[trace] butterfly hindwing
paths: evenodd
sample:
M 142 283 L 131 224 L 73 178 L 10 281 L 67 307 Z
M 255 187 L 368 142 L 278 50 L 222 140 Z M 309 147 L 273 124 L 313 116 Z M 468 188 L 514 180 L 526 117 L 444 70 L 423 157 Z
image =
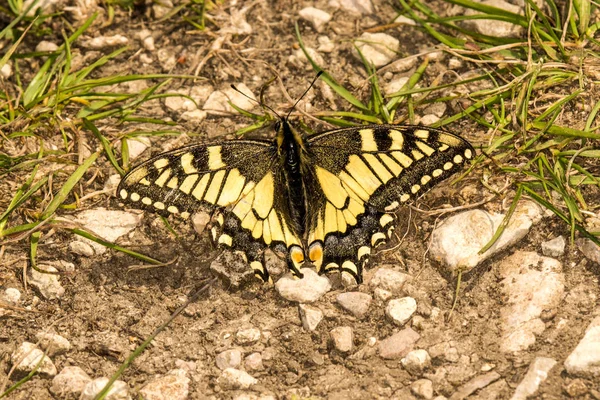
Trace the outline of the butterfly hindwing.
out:
M 395 226 L 394 215 L 390 213 L 404 203 L 421 195 L 432 186 L 455 172 L 459 166 L 475 154 L 469 143 L 459 137 L 441 130 L 416 126 L 386 125 L 341 129 L 322 133 L 309 138 L 310 162 L 314 179 L 307 180 L 308 191 L 317 193 L 309 198 L 307 224 L 309 257 L 320 271 L 342 270 L 351 274 L 359 283 L 362 278 L 362 268 L 368 260 L 371 250 L 389 239 Z

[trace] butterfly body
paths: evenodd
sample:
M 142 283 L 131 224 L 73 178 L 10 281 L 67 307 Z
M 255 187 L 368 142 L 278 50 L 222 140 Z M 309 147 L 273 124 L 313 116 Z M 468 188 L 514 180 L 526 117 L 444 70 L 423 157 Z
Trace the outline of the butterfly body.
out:
M 235 140 L 209 145 L 195 145 L 163 153 L 137 166 L 124 177 L 118 189 L 119 197 L 128 204 L 164 215 L 177 214 L 185 218 L 198 209 L 219 210 L 218 225 L 212 232 L 214 241 L 220 245 L 243 251 L 256 275 L 266 281 L 270 279 L 263 261 L 263 252 L 267 247 L 286 254 L 288 267 L 294 275 L 301 277 L 300 269 L 307 263 L 314 265 L 319 272 L 342 271 L 350 273 L 360 284 L 363 270 L 373 249 L 389 239 L 396 224 L 394 212 L 399 206 L 421 195 L 432 186 L 451 175 L 474 154 L 472 146 L 465 140 L 449 132 L 425 127 L 404 125 L 373 125 L 333 130 L 307 137 L 301 134 L 284 118 L 275 125 L 276 137 L 272 140 Z

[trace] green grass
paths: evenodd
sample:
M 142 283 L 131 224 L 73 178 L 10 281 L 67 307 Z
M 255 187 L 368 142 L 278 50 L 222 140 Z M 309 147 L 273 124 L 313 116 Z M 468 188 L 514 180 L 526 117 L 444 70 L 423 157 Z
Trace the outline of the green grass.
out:
M 446 90 L 463 85 L 486 84 L 488 88 L 470 92 L 462 110 L 437 122 L 434 126 L 452 129 L 453 123 L 467 121 L 479 132 L 490 132 L 473 169 L 482 176 L 482 185 L 513 203 L 507 213 L 508 219 L 520 197 L 528 197 L 552 212 L 572 239 L 580 235 L 599 243 L 600 232 L 590 231 L 586 218 L 598 212 L 600 206 L 597 196 L 590 195 L 600 184 L 599 118 L 600 102 L 591 91 L 591 82 L 598 79 L 591 68 L 600 64 L 597 41 L 594 36 L 600 25 L 591 19 L 593 3 L 586 1 L 573 1 L 573 9 L 566 15 L 561 14 L 559 5 L 551 0 L 545 0 L 543 10 L 528 0 L 524 16 L 469 1 L 448 1 L 475 11 L 476 15 L 445 17 L 437 15 L 425 2 L 398 0 L 395 4 L 402 14 L 416 21 L 419 29 L 439 43 L 438 49 L 478 70 L 478 74 L 448 82 L 427 81 L 431 61 L 424 57 L 402 90 L 387 96 L 383 95 L 377 70 L 362 58 L 371 88 L 369 99 L 359 99 L 326 70 L 321 77 L 348 106 L 342 111 L 325 111 L 315 114 L 324 121 L 341 127 L 358 124 L 413 122 L 421 109 L 435 102 L 448 102 L 461 98 Z M 0 55 L 0 68 L 10 61 L 15 75 L 0 88 L 0 123 L 2 130 L 0 153 L 0 180 L 21 182 L 0 202 L 0 246 L 16 243 L 29 247 L 30 265 L 35 268 L 38 248 L 49 230 L 62 230 L 85 237 L 155 265 L 160 261 L 117 246 L 56 218 L 62 211 L 86 208 L 79 200 L 92 189 L 86 184 L 100 168 L 123 175 L 130 166 L 126 138 L 180 134 L 170 122 L 161 121 L 143 110 L 146 103 L 169 96 L 167 85 L 175 79 L 199 79 L 182 75 L 104 74 L 105 68 L 119 62 L 131 49 L 120 48 L 98 57 L 81 69 L 74 70 L 71 48 L 90 29 L 96 18 L 95 14 L 76 29 L 65 24 L 62 44 L 56 51 L 44 54 L 21 52 L 22 44 L 31 35 L 42 37 L 47 34 L 48 22 L 60 18 L 56 14 L 27 17 L 21 1 L 11 0 L 0 12 L 11 17 L 11 23 L 0 32 L 0 40 L 10 40 L 11 44 Z M 477 19 L 492 19 L 520 26 L 528 33 L 525 39 L 497 38 L 484 35 L 466 28 L 463 21 Z M 181 18 L 190 27 L 203 30 L 211 20 L 207 12 L 215 3 L 194 1 L 183 7 L 176 7 L 165 19 Z M 37 150 L 11 157 L 3 146 L 18 146 L 29 141 L 39 144 Z M 120 92 L 118 84 L 147 79 L 149 87 L 137 93 Z M 238 110 L 256 122 L 239 133 L 263 126 L 270 118 Z M 127 360 L 113 378 L 117 378 L 153 338 L 154 334 Z M 298 41 L 316 72 L 324 69 L 311 59 L 297 27 Z M 92 153 L 80 152 L 79 139 L 87 133 Z M 568 121 L 562 117 L 565 110 L 578 110 L 579 121 Z M 132 6 L 125 2 L 110 1 L 105 4 L 110 17 L 114 7 Z M 121 133 L 108 133 L 98 129 L 99 124 L 118 126 Z M 31 75 L 23 69 L 28 62 L 39 67 Z M 31 377 L 33 373 L 0 395 L 5 396 Z M 138 129 L 141 123 L 159 126 L 153 130 Z M 512 190 L 499 193 L 507 180 Z

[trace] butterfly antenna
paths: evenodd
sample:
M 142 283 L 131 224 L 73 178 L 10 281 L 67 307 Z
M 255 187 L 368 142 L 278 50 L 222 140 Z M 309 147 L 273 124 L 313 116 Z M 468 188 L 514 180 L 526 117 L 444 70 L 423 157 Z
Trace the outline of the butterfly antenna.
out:
M 263 100 L 264 90 L 264 85 L 262 89 L 261 87 L 260 98 L 260 102 L 244 93 L 235 86 L 236 85 L 230 84 L 231 88 L 237 92 L 253 102 L 257 103 L 263 110 L 267 109 L 277 116 L 280 119 L 282 119 L 280 115 L 272 108 L 266 104 L 265 104 Z
M 305 91 L 298 99 L 285 117 L 286 121 L 289 117 L 291 113 L 296 107 L 300 101 L 308 92 L 314 85 L 317 79 L 322 75 L 324 71 L 320 70 L 316 75 L 310 84 Z

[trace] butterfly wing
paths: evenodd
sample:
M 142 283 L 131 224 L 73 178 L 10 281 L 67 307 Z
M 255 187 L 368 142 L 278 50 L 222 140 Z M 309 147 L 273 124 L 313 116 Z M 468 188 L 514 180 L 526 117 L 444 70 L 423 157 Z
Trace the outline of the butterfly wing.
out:
M 362 127 L 339 129 L 312 136 L 307 143 L 311 167 L 309 171 L 311 177 L 306 179 L 307 192 L 316 194 L 308 198 L 306 226 L 309 258 L 320 271 L 342 270 L 352 274 L 358 283 L 362 281 L 362 270 L 373 248 L 385 242 L 390 236 L 395 225 L 395 217 L 391 212 L 402 204 L 420 195 L 458 170 L 459 166 L 474 156 L 474 150 L 468 142 L 455 135 L 441 130 L 416 126 L 388 125 L 375 125 Z
M 117 192 L 120 198 L 127 204 L 163 215 L 178 214 L 183 218 L 200 209 L 208 211 L 220 210 L 220 214 L 216 219 L 220 226 L 213 228 L 213 240 L 220 245 L 243 251 L 255 272 L 261 279 L 268 280 L 268 274 L 262 260 L 263 251 L 268 246 L 282 251 L 301 242 L 288 224 L 289 206 L 282 193 L 274 188 L 281 186 L 281 177 L 276 147 L 271 141 L 236 140 L 213 145 L 199 145 L 182 148 L 161 154 L 137 166 L 122 179 Z

